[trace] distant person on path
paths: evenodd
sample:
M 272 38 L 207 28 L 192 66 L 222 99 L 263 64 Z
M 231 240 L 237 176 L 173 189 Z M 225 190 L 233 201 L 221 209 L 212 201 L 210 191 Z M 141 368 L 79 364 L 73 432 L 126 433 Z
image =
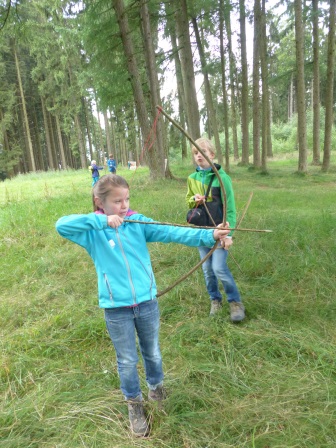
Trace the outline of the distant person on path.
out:
M 108 168 L 110 173 L 115 174 L 116 174 L 116 171 L 117 165 L 113 154 L 109 154 L 109 159 L 107 161 Z
M 127 402 L 131 429 L 135 436 L 146 436 L 149 432 L 149 424 L 145 414 L 137 367 L 138 359 L 136 340 L 137 336 L 146 374 L 146 381 L 149 389 L 148 396 L 149 401 L 161 401 L 167 396 L 162 384 L 164 376 L 159 341 L 159 310 L 156 296 L 157 290 L 149 253 L 146 242 L 173 242 L 191 246 L 212 246 L 217 239 L 222 242 L 229 231 L 223 228 L 211 229 L 195 229 L 154 224 L 145 224 L 124 222 L 124 218 L 149 223 L 153 220 L 129 209 L 129 186 L 123 177 L 109 174 L 102 177 L 93 187 L 94 213 L 78 214 L 62 217 L 56 222 L 56 228 L 60 235 L 85 248 L 94 261 L 98 279 L 99 306 L 104 309 L 106 325 L 116 353 L 121 390 Z
M 92 160 L 90 165 L 89 168 L 91 170 L 92 174 L 92 186 L 94 186 L 97 181 L 98 181 L 100 176 L 99 171 L 99 170 L 103 170 L 104 167 L 100 166 L 97 166 L 96 161 L 94 160 Z
M 214 226 L 213 222 L 217 225 L 222 222 L 223 216 L 223 200 L 219 182 L 211 166 L 208 162 L 194 146 L 192 152 L 197 166 L 196 171 L 189 176 L 187 182 L 188 189 L 186 199 L 189 209 L 195 209 L 189 212 L 190 222 L 193 223 L 193 213 L 195 216 L 195 220 L 198 213 L 203 213 L 203 221 L 199 225 Z M 222 306 L 222 295 L 219 290 L 218 281 L 222 283 L 230 308 L 230 315 L 232 322 L 241 322 L 245 317 L 245 309 L 240 297 L 238 289 L 233 277 L 227 264 L 228 250 L 232 244 L 232 232 L 224 239 L 224 247 L 219 247 L 202 265 L 205 281 L 211 304 L 210 315 L 213 316 L 219 312 Z M 234 194 L 231 179 L 220 166 L 216 163 L 216 167 L 223 182 L 225 188 L 227 199 L 227 220 L 231 228 L 234 228 L 236 224 L 236 212 Z M 215 156 L 215 151 L 211 141 L 206 138 L 201 138 L 195 141 L 212 162 Z M 198 247 L 201 259 L 211 250 L 207 247 Z M 208 215 L 204 203 L 205 203 L 213 220 Z

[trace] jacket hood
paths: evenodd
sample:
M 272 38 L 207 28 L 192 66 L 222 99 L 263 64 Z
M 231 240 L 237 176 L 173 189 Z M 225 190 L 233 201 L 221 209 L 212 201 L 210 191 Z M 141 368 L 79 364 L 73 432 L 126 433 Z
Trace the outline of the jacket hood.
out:
M 210 172 L 208 171 L 213 172 L 214 172 L 211 166 L 210 168 L 205 170 L 201 168 L 198 166 L 197 165 L 196 171 L 200 172 L 203 171 Z M 220 165 L 216 163 L 214 163 L 214 165 L 218 171 L 221 169 L 221 165 Z

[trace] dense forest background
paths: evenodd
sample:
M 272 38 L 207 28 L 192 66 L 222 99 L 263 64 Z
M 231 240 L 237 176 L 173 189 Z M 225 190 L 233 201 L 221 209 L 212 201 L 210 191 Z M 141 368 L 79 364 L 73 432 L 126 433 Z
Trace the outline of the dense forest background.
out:
M 331 150 L 336 147 L 333 110 L 335 105 L 335 0 L 284 0 L 280 1 L 250 0 L 175 0 L 163 2 L 155 0 L 89 0 L 79 1 L 57 0 L 0 0 L 0 176 L 4 179 L 18 174 L 43 170 L 86 168 L 92 158 L 103 164 L 108 154 L 113 152 L 119 164 L 126 165 L 129 159 L 148 165 L 152 178 L 171 177 L 171 172 L 165 160 L 182 160 L 188 158 L 188 142 L 181 132 L 162 116 L 158 117 L 158 105 L 174 117 L 194 139 L 206 133 L 216 144 L 218 162 L 229 172 L 232 161 L 267 172 L 267 162 L 275 153 L 297 151 L 299 172 L 306 173 L 310 164 L 321 165 L 321 171 L 329 171 Z

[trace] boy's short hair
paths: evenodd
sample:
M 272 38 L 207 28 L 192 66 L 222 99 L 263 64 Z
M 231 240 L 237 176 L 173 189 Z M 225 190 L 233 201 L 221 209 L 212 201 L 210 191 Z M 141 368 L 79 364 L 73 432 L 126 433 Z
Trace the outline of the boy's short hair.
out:
M 91 164 L 96 164 L 96 160 L 91 160 Z
M 109 154 L 109 158 L 113 158 L 115 156 L 113 154 Z
M 202 149 L 207 149 L 211 154 L 216 155 L 216 152 L 213 144 L 208 138 L 202 137 L 198 139 L 194 142 Z M 198 150 L 194 145 L 192 148 L 192 153 L 194 154 L 198 152 Z

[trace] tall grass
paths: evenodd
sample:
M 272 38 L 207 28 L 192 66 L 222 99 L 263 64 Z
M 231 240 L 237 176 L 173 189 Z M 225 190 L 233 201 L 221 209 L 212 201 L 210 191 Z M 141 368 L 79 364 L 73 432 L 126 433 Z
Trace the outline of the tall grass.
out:
M 336 406 L 335 343 L 336 279 L 336 227 L 335 174 L 322 175 L 317 167 L 312 167 L 308 176 L 295 176 L 296 161 L 289 158 L 272 163 L 269 177 L 233 165 L 231 172 L 239 215 L 253 190 L 253 199 L 241 227 L 273 229 L 271 234 L 237 232 L 229 261 L 247 310 L 247 319 L 239 325 L 230 324 L 227 306 L 215 320 L 209 317 L 209 304 L 201 269 L 160 299 L 161 317 L 161 345 L 169 395 L 163 411 L 148 402 L 147 409 L 154 419 L 150 439 L 135 440 L 129 435 L 127 411 L 120 392 L 114 352 L 105 329 L 102 312 L 97 306 L 96 278 L 92 261 L 82 249 L 60 238 L 54 230 L 55 222 L 61 215 L 91 211 L 90 180 L 87 172 L 43 173 L 18 177 L 0 184 L 0 330 L 1 334 L 0 389 L 0 448 L 77 448 L 81 447 L 220 448 L 236 447 L 263 448 L 323 448 L 336 446 L 335 416 Z M 184 223 L 186 182 L 168 181 L 150 182 L 146 168 L 142 168 L 135 172 L 119 170 L 131 183 L 131 207 L 158 220 Z M 198 250 L 178 245 L 151 244 L 150 248 L 159 288 L 163 289 L 198 261 Z M 177 176 L 185 178 L 193 168 L 179 165 L 171 167 Z M 143 367 L 139 365 L 143 388 L 146 394 Z

